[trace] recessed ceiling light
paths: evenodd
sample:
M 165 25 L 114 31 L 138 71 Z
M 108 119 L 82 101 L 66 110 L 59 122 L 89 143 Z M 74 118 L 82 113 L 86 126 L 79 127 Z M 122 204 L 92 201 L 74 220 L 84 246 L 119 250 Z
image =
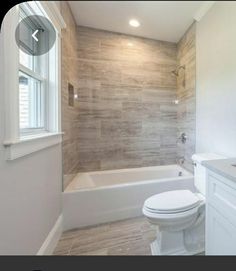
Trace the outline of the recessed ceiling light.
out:
M 131 19 L 129 22 L 130 25 L 134 27 L 139 27 L 140 25 L 139 21 L 138 21 L 135 19 Z

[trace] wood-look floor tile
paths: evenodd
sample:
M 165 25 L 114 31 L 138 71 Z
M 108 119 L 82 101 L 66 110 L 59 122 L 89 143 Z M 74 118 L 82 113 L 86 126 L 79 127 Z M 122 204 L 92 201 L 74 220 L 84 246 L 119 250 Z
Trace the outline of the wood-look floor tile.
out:
M 108 255 L 151 255 L 150 243 L 144 241 L 141 239 L 142 240 L 132 241 L 131 241 L 125 244 L 117 246 L 113 246 L 112 248 L 108 249 Z
M 139 240 L 142 238 L 140 232 L 138 231 L 126 232 L 126 233 L 121 231 L 115 230 L 111 231 L 109 231 L 105 233 L 101 233 L 93 235 L 88 235 L 87 238 L 83 237 L 84 238 L 78 238 L 73 242 L 71 250 L 71 254 L 75 254 L 84 253 L 87 251 L 92 251 L 100 249 L 104 249 L 113 247 L 115 245 L 125 245 L 130 242 L 133 241 Z
M 69 255 L 72 245 L 73 241 L 73 238 L 64 238 L 66 239 L 61 238 L 58 243 L 56 249 L 55 249 L 53 254 L 56 255 Z
M 148 221 L 143 217 L 119 221 L 86 228 L 68 231 L 63 234 L 54 252 L 54 255 L 150 255 L 150 242 L 154 240 L 156 229 L 151 227 Z
M 91 256 L 107 256 L 108 254 L 108 249 L 101 249 L 99 250 L 91 251 L 80 254 L 78 255 Z M 77 254 L 72 254 L 75 255 Z

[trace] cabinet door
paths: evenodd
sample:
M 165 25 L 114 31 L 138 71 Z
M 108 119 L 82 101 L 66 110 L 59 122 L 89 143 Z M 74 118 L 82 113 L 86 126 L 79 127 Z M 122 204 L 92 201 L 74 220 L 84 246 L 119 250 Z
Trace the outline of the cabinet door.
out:
M 207 208 L 206 232 L 206 255 L 236 255 L 236 226 L 235 226 L 229 222 L 226 218 L 210 205 L 208 205 Z

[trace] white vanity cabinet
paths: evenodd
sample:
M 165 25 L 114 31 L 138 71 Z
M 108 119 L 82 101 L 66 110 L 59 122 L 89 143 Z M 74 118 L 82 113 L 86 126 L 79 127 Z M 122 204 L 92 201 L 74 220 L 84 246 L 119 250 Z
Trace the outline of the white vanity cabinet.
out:
M 236 182 L 228 179 L 209 170 L 207 170 L 207 178 L 206 201 L 206 255 L 236 255 Z

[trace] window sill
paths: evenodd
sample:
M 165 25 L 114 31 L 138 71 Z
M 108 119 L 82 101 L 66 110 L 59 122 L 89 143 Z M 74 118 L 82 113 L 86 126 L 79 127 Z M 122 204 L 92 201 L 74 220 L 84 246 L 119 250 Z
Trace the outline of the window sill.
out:
M 6 149 L 7 153 L 6 161 L 7 160 L 14 160 L 18 158 L 23 157 L 30 154 L 50 147 L 54 145 L 60 144 L 62 141 L 62 134 L 64 133 L 45 133 L 40 135 L 34 136 L 26 136 L 18 141 L 14 142 L 5 142 L 4 145 Z

